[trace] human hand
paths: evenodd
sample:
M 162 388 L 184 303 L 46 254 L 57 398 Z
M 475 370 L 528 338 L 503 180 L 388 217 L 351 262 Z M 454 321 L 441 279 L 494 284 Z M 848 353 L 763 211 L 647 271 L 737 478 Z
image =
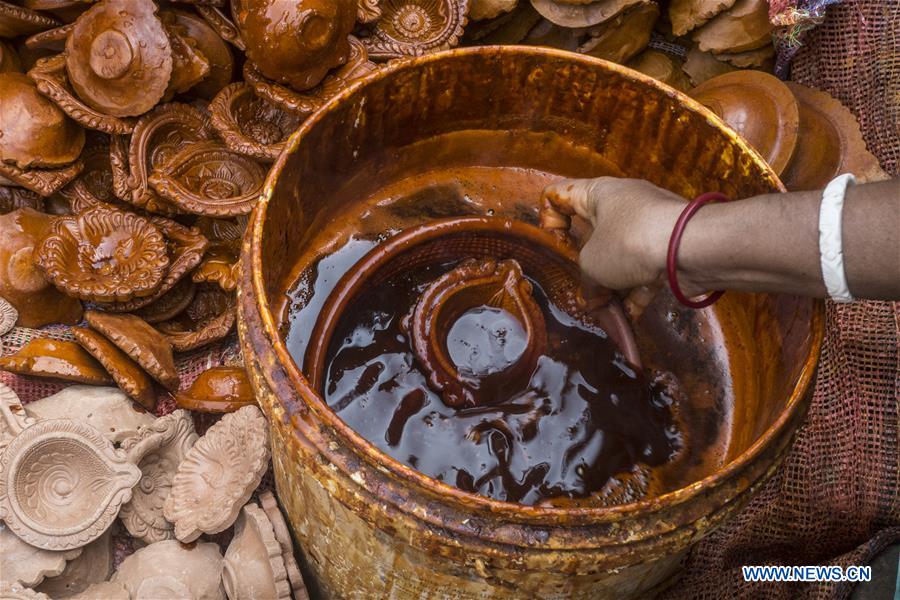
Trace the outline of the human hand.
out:
M 684 207 L 683 199 L 644 180 L 602 177 L 594 179 L 563 180 L 547 187 L 543 193 L 546 226 L 546 208 L 554 209 L 564 216 L 577 215 L 590 221 L 595 229 L 581 251 L 580 262 L 583 271 L 590 279 L 610 289 L 646 291 L 646 287 L 654 287 L 664 281 L 668 241 L 675 223 Z M 564 220 L 558 220 L 560 227 Z

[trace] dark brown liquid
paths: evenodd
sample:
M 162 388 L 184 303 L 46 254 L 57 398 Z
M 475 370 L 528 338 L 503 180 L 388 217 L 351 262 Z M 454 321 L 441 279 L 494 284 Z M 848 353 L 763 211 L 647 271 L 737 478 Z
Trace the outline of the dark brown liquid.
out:
M 582 325 L 551 304 L 535 281 L 535 297 L 544 314 L 548 333 L 548 351 L 541 357 L 525 389 L 511 391 L 490 405 L 464 409 L 450 408 L 430 389 L 399 324 L 421 292 L 433 280 L 456 265 L 448 264 L 420 269 L 366 291 L 346 312 L 338 327 L 329 354 L 324 395 L 328 403 L 347 424 L 390 456 L 446 483 L 499 500 L 531 504 L 557 499 L 578 499 L 593 495 L 608 503 L 634 501 L 647 492 L 650 469 L 671 461 L 683 445 L 673 417 L 672 400 L 662 385 L 655 385 L 630 367 L 602 331 Z M 487 372 L 498 370 L 514 356 L 523 334 L 500 313 L 469 311 L 448 336 L 448 351 L 460 367 Z

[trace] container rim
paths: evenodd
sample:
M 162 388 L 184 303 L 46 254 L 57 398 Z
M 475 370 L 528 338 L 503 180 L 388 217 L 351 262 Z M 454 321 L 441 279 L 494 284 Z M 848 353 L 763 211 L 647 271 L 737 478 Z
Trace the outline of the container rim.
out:
M 637 71 L 601 59 L 551 48 L 509 45 L 461 48 L 394 62 L 353 83 L 332 98 L 310 117 L 292 134 L 268 175 L 258 203 L 252 214 L 245 241 L 252 286 L 252 300 L 263 326 L 263 337 L 271 346 L 295 393 L 315 416 L 338 435 L 351 450 L 376 469 L 408 482 L 436 497 L 465 505 L 468 510 L 476 509 L 521 523 L 544 524 L 556 521 L 570 522 L 611 522 L 639 513 L 650 513 L 680 505 L 705 491 L 723 484 L 777 440 L 805 405 L 804 398 L 813 380 L 824 335 L 824 302 L 813 299 L 810 348 L 788 400 L 776 419 L 756 441 L 720 469 L 704 478 L 667 493 L 627 504 L 599 507 L 555 507 L 531 506 L 497 500 L 462 490 L 428 476 L 388 456 L 348 426 L 312 387 L 292 357 L 279 333 L 265 289 L 262 273 L 262 240 L 267 208 L 282 171 L 308 132 L 334 110 L 363 87 L 424 64 L 449 60 L 459 56 L 480 55 L 525 55 L 571 61 L 601 68 L 651 88 L 678 101 L 687 109 L 703 116 L 711 126 L 719 130 L 751 158 L 779 192 L 786 191 L 779 178 L 761 156 L 711 111 L 685 94 Z M 332 461 L 333 449 L 316 448 L 349 477 L 355 475 Z M 751 487 L 754 481 L 746 481 L 746 487 Z

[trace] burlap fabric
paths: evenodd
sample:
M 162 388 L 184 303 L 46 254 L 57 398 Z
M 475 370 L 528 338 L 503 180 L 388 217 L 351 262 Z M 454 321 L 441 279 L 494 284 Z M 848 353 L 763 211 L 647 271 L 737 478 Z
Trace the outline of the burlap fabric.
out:
M 886 545 L 900 540 L 900 321 L 900 303 L 862 302 L 840 306 L 828 303 L 826 336 L 811 410 L 784 465 L 744 511 L 699 544 L 688 557 L 679 583 L 662 595 L 669 599 L 776 598 L 843 599 L 850 595 L 853 584 L 744 583 L 739 566 L 749 564 L 863 564 Z M 773 21 L 784 26 L 778 33 L 782 73 L 787 74 L 790 57 L 794 59 L 789 78 L 828 92 L 842 101 L 859 119 L 867 145 L 891 175 L 900 176 L 900 0 L 846 0 L 840 4 L 819 0 L 771 0 Z M 201 372 L 213 366 L 240 364 L 240 355 L 233 337 L 225 343 L 178 358 L 184 388 Z M 65 385 L 0 373 L 0 380 L 14 389 L 25 403 L 59 391 Z M 2 338 L 2 355 L 9 355 L 35 336 L 69 337 L 65 328 L 51 327 L 40 331 L 17 328 Z M 159 414 L 170 412 L 175 406 L 170 396 L 161 397 Z M 120 540 L 120 555 L 131 551 L 127 540 Z M 197 422 L 202 431 L 210 423 Z

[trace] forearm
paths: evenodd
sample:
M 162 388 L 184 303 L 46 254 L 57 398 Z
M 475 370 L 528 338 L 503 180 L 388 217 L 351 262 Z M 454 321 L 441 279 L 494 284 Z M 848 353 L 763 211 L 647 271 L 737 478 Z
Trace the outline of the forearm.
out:
M 679 280 L 686 293 L 696 294 L 713 289 L 778 292 L 824 297 L 826 292 L 821 273 L 818 239 L 820 192 L 767 195 L 737 202 L 704 206 L 693 218 L 686 229 L 679 251 Z M 900 297 L 900 181 L 849 187 L 843 211 L 843 248 L 845 269 L 851 291 L 856 297 L 892 299 Z

